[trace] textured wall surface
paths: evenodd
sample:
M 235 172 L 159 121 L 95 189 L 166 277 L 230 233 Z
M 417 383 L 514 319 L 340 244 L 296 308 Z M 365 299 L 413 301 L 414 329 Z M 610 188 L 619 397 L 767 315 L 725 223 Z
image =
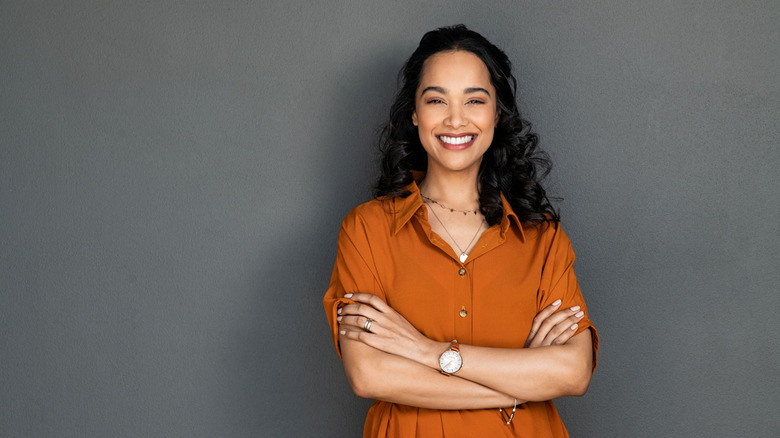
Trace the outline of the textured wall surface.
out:
M 395 90 L 395 73 L 426 30 L 462 21 L 503 47 L 515 62 L 521 105 L 556 163 L 549 189 L 565 199 L 559 206 L 579 260 L 575 267 L 601 337 L 600 364 L 587 396 L 557 403 L 574 437 L 770 437 L 780 431 L 780 323 L 780 171 L 780 4 L 776 1 L 543 1 L 259 2 L 247 1 L 129 2 L 10 0 L 0 3 L 0 437 L 150 437 L 359 436 L 368 402 L 352 395 L 330 341 L 321 302 L 333 262 L 339 222 L 351 207 L 368 199 L 375 166 L 374 138 Z

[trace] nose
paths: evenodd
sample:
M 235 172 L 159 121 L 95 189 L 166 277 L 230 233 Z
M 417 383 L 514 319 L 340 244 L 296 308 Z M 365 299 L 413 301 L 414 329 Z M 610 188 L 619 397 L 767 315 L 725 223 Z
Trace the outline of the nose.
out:
M 453 105 L 448 107 L 448 112 L 446 120 L 445 118 L 445 123 L 453 128 L 458 128 L 466 124 L 465 119 L 465 115 L 461 106 L 459 105 Z

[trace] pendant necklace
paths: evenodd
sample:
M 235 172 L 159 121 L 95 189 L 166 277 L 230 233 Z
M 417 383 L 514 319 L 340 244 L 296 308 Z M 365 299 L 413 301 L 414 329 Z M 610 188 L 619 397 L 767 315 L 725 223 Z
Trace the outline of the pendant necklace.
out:
M 460 253 L 459 259 L 463 264 L 469 256 L 468 252 L 471 248 L 471 247 L 482 228 L 483 222 L 484 224 L 484 219 L 481 221 L 477 230 L 473 237 L 467 246 L 465 251 L 460 247 L 438 216 L 433 208 L 429 209 L 433 214 Z M 439 205 L 442 205 L 435 201 L 430 198 L 423 196 L 423 198 Z M 471 211 L 469 210 L 465 212 L 464 211 L 464 215 Z M 454 210 L 457 211 L 462 212 L 462 210 Z

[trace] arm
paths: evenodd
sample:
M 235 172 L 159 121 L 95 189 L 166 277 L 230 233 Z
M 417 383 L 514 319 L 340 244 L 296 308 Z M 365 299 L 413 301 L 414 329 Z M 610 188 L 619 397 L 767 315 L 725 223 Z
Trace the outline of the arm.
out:
M 460 349 L 464 365 L 458 373 L 461 377 L 514 395 L 519 398 L 530 401 L 542 401 L 564 396 L 581 396 L 587 391 L 592 373 L 592 343 L 590 330 L 588 329 L 568 340 L 567 344 L 530 349 L 500 349 L 463 345 Z
M 411 324 L 376 296 L 356 293 L 347 296 L 357 303 L 345 306 L 341 318 L 340 338 L 343 346 L 355 340 L 374 350 L 362 348 L 351 351 L 349 359 L 344 348 L 345 369 L 358 395 L 409 404 L 398 398 L 412 395 L 414 390 L 405 385 L 415 379 L 407 375 L 406 360 L 434 372 L 428 377 L 420 375 L 431 388 L 420 388 L 422 397 L 433 397 L 464 380 L 490 388 L 500 394 L 527 401 L 547 400 L 565 395 L 582 395 L 588 387 L 592 370 L 592 347 L 589 330 L 570 339 L 578 321 L 584 315 L 577 310 L 565 309 L 534 323 L 539 332 L 534 341 L 530 335 L 528 343 L 540 348 L 492 348 L 462 345 L 460 350 L 464 365 L 455 376 L 445 376 L 438 373 L 438 358 L 450 344 L 433 341 L 420 334 Z M 370 333 L 362 329 L 367 317 L 373 320 Z M 444 396 L 444 400 L 463 409 L 468 407 Z M 508 406 L 504 403 L 499 405 L 491 404 L 482 407 Z M 550 306 L 541 313 L 551 313 Z
M 356 340 L 351 340 L 342 335 L 341 342 L 343 362 L 347 377 L 355 393 L 358 397 L 377 399 L 400 404 L 432 409 L 476 409 L 505 407 L 513 405 L 513 397 L 468 380 L 454 376 L 448 377 L 429 367 L 399 356 L 381 351 Z

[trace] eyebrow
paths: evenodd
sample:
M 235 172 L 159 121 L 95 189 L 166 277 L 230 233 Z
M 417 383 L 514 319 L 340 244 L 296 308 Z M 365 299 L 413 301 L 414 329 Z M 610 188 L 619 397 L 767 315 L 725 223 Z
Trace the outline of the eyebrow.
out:
M 488 90 L 480 87 L 471 87 L 465 89 L 465 93 L 467 94 L 480 92 L 486 94 L 487 96 L 491 96 Z M 437 92 L 439 93 L 446 94 L 446 90 L 444 88 L 436 86 L 429 86 L 422 90 L 421 96 L 425 94 L 426 92 L 431 91 Z

